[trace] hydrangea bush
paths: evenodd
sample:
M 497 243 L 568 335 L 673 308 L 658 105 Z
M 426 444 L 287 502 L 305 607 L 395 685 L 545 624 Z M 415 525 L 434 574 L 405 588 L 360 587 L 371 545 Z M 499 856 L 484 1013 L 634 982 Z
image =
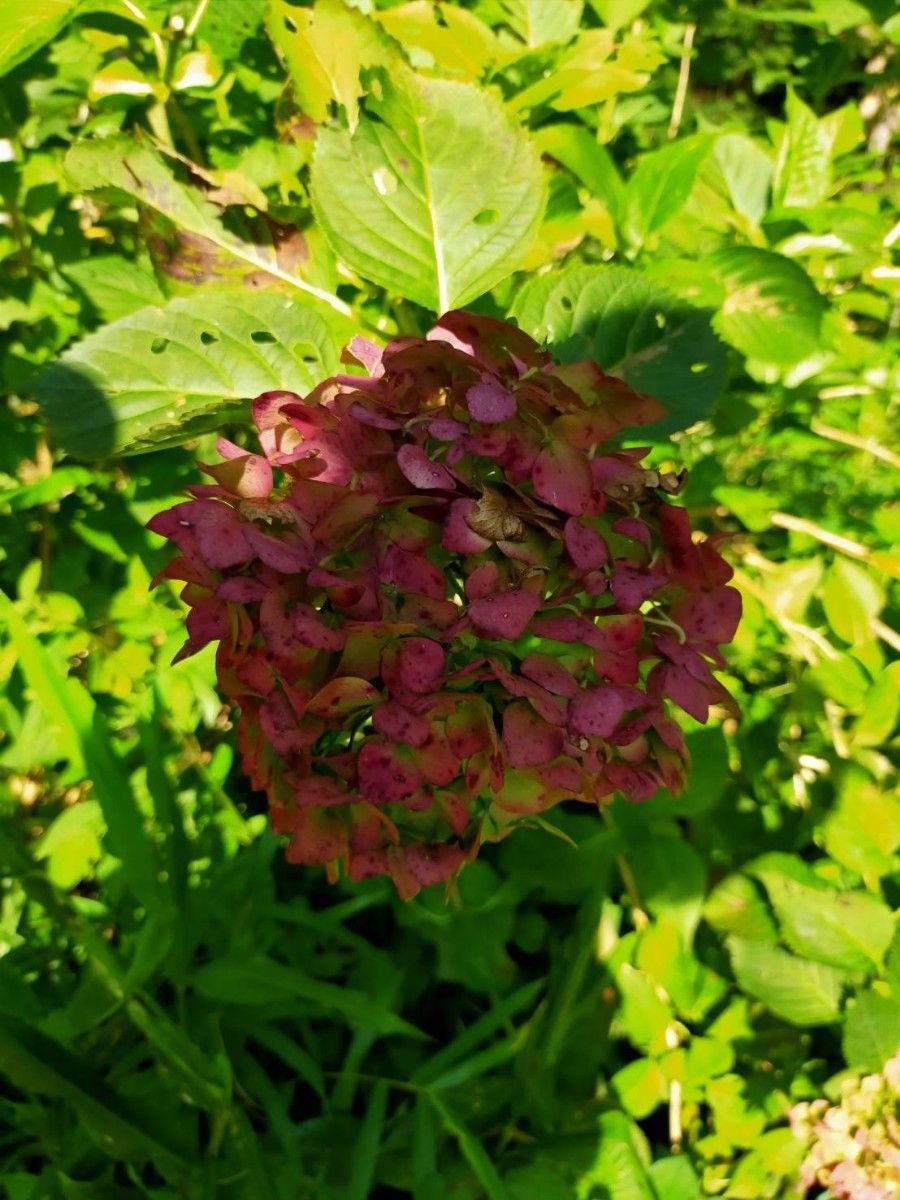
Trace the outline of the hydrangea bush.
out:
M 219 685 L 239 710 L 238 742 L 250 780 L 268 794 L 274 828 L 289 836 L 289 861 L 344 869 L 352 880 L 388 874 L 404 897 L 455 874 L 481 847 L 568 798 L 596 806 L 617 791 L 633 802 L 683 787 L 689 756 L 672 704 L 704 723 L 712 705 L 734 708 L 713 672 L 740 619 L 740 597 L 712 540 L 694 540 L 686 510 L 670 501 L 683 480 L 642 465 L 647 449 L 620 447 L 617 435 L 665 415 L 657 402 L 587 361 L 561 367 L 515 326 L 460 311 L 446 314 L 425 337 L 399 337 L 383 349 L 356 337 L 344 355 L 359 371 L 329 378 L 305 398 L 287 391 L 265 392 L 252 405 L 261 453 L 220 440 L 222 462 L 203 468 L 213 479 L 150 524 L 181 551 L 162 574 L 185 583 L 188 638 L 182 657 L 216 641 Z
M 791 1110 L 791 1125 L 794 1132 L 809 1148 L 801 1168 L 800 1193 L 817 1186 L 825 1188 L 835 1200 L 896 1200 L 900 1195 L 900 1057 L 899 1053 L 888 1062 L 881 1073 L 847 1079 L 842 1083 L 839 1104 L 831 1105 L 824 1099 L 797 1105 Z

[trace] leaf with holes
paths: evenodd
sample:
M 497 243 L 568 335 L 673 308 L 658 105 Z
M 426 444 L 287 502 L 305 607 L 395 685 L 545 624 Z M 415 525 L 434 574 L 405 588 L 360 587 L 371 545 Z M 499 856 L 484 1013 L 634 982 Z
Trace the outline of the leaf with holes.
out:
M 311 177 L 314 210 L 336 253 L 352 270 L 388 290 L 440 313 L 464 304 L 490 289 L 518 265 L 536 233 L 544 202 L 542 171 L 537 153 L 524 133 L 512 125 L 494 98 L 470 85 L 404 74 L 381 81 L 381 100 L 370 97 L 354 134 L 334 128 L 320 132 Z
M 528 281 L 515 297 L 512 314 L 522 328 L 549 346 L 558 360 L 568 364 L 588 358 L 597 361 L 606 372 L 621 377 L 635 389 L 659 399 L 669 411 L 669 417 L 641 429 L 641 437 L 657 437 L 688 426 L 707 415 L 721 391 L 725 373 L 725 349 L 711 330 L 709 314 L 675 298 L 658 284 L 626 268 L 577 266 L 546 274 Z
M 276 292 L 252 294 L 238 289 L 176 299 L 161 307 L 147 307 L 101 329 L 70 349 L 39 376 L 34 389 L 55 442 L 70 453 L 88 459 L 136 453 L 178 443 L 204 430 L 215 429 L 246 414 L 245 402 L 268 389 L 307 391 L 339 368 L 339 346 L 345 335 L 330 310 L 298 302 Z

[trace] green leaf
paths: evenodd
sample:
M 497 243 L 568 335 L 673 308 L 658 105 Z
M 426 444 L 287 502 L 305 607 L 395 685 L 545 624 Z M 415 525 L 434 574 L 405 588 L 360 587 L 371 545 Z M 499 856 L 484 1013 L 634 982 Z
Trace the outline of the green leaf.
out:
M 198 39 L 208 44 L 214 53 L 223 61 L 236 58 L 244 42 L 259 30 L 270 0 L 241 0 L 240 4 L 209 3 L 203 13 L 197 32 Z
M 658 1063 L 653 1058 L 639 1058 L 623 1067 L 612 1076 L 610 1083 L 624 1109 L 635 1119 L 641 1120 L 649 1116 L 661 1104 L 665 1102 L 668 1091 L 668 1082 Z
M 165 298 L 154 276 L 130 260 L 118 255 L 102 255 L 64 266 L 62 273 L 82 291 L 104 322 L 111 322 L 149 305 L 161 305 Z
M 665 918 L 680 931 L 686 946 L 690 944 L 700 916 L 706 889 L 706 867 L 702 858 L 694 848 L 681 838 L 651 834 L 644 831 L 642 836 L 629 838 L 625 853 L 642 903 L 653 915 Z
M 545 45 L 568 42 L 578 30 L 583 8 L 583 0 L 500 0 L 500 8 L 508 25 L 531 50 Z
M 900 798 L 877 783 L 858 766 L 852 765 L 845 769 L 837 790 L 837 801 L 825 818 L 821 830 L 827 853 L 838 862 L 861 875 L 870 888 L 877 888 L 879 879 L 897 868 L 897 850 L 900 845 Z
M 473 81 L 501 54 L 501 45 L 491 29 L 473 13 L 452 3 L 445 2 L 433 3 L 429 0 L 412 0 L 378 13 L 378 20 L 389 33 L 405 46 L 424 53 L 434 65 L 452 76 Z
M 627 1117 L 618 1112 L 605 1112 L 599 1118 L 598 1152 L 594 1162 L 582 1178 L 582 1186 L 589 1184 L 603 1189 L 600 1193 L 607 1200 L 657 1200 L 648 1177 L 639 1133 Z
M 650 234 L 660 229 L 682 209 L 692 190 L 699 170 L 714 141 L 708 135 L 695 135 L 668 144 L 641 157 L 637 167 L 626 184 L 624 202 L 623 232 L 628 244 L 639 249 Z
M 153 1162 L 164 1171 L 179 1174 L 187 1169 L 182 1150 L 154 1132 L 155 1120 L 150 1109 L 138 1108 L 132 1100 L 114 1092 L 94 1076 L 86 1061 L 73 1057 L 62 1045 L 20 1022 L 5 1017 L 0 1020 L 0 1068 L 20 1089 L 61 1099 L 70 1112 L 86 1126 L 105 1153 L 129 1162 L 136 1160 Z
M 586 359 L 596 360 L 606 372 L 621 377 L 635 389 L 654 396 L 669 409 L 671 416 L 641 430 L 641 436 L 659 437 L 692 424 L 708 414 L 723 385 L 725 364 L 724 349 L 711 330 L 708 314 L 675 298 L 658 284 L 627 268 L 600 266 L 572 266 L 530 279 L 515 296 L 511 314 L 521 327 L 537 339 L 549 345 L 558 361 L 568 363 Z
M 830 146 L 828 134 L 812 112 L 789 87 L 785 107 L 787 124 L 778 153 L 782 165 L 776 183 L 777 200 L 785 207 L 811 207 L 822 202 L 826 198 L 830 183 Z
M 878 616 L 885 602 L 885 590 L 872 573 L 860 565 L 838 556 L 827 572 L 821 592 L 821 599 L 831 629 L 844 641 L 852 645 L 869 640 L 872 636 L 872 619 Z
M 96 801 L 83 800 L 73 806 L 65 809 L 54 819 L 38 844 L 34 855 L 39 859 L 47 859 L 48 876 L 57 887 L 67 890 L 77 886 L 90 872 L 102 855 L 101 842 L 105 827 L 100 806 Z
M 620 222 L 624 193 L 624 185 L 615 162 L 606 147 L 600 144 L 585 126 L 568 124 L 547 124 L 533 133 L 533 140 L 541 153 L 554 159 L 570 170 L 589 191 L 603 203 L 617 226 Z
M 627 963 L 622 965 L 617 977 L 617 982 L 622 998 L 620 1017 L 625 1034 L 636 1048 L 650 1054 L 661 1055 L 669 1048 L 669 1032 L 674 1020 L 674 1014 L 665 992 L 645 971 L 637 970 Z
M 783 940 L 795 954 L 851 972 L 864 972 L 880 967 L 894 934 L 895 922 L 892 912 L 883 901 L 865 892 L 839 892 L 808 887 L 784 875 L 763 870 L 759 874 L 777 915 Z
M 715 139 L 714 158 L 721 173 L 734 210 L 758 226 L 767 212 L 773 169 L 771 158 L 752 139 L 741 133 L 726 133 Z
M 843 1051 L 848 1067 L 860 1071 L 880 1071 L 886 1062 L 900 1050 L 900 997 L 893 995 L 885 995 L 874 989 L 870 989 L 858 995 L 849 1005 L 843 1032 Z
M 519 112 L 549 106 L 559 111 L 566 112 L 608 102 L 622 94 L 641 90 L 649 81 L 651 73 L 664 59 L 655 42 L 649 36 L 629 35 L 617 46 L 610 31 L 603 29 L 589 29 L 582 31 L 570 47 L 556 57 L 553 70 L 545 72 L 538 80 L 513 96 L 508 103 L 512 112 Z
M 383 1132 L 388 1094 L 388 1084 L 381 1080 L 373 1088 L 366 1107 L 365 1116 L 355 1143 L 351 1165 L 350 1178 L 346 1193 L 346 1200 L 368 1200 L 375 1177 L 375 1170 Z
M 312 192 L 315 214 L 337 254 L 354 271 L 394 293 L 438 312 L 461 306 L 488 290 L 514 270 L 536 235 L 544 202 L 542 171 L 538 155 L 524 132 L 512 126 L 494 98 L 470 85 L 450 81 L 421 79 L 407 72 L 383 79 L 381 99 L 370 98 L 354 134 L 334 128 L 320 131 L 312 173 Z
M 18 664 L 39 702 L 49 723 L 55 727 L 61 751 L 91 782 L 107 828 L 107 841 L 110 852 L 122 861 L 124 881 L 149 911 L 165 910 L 170 902 L 160 885 L 156 855 L 125 771 L 112 745 L 108 729 L 91 696 L 80 684 L 61 673 L 40 641 L 32 635 L 18 611 L 5 594 L 0 591 L 0 609 L 17 655 Z
M 725 877 L 709 894 L 703 909 L 704 919 L 717 931 L 724 934 L 735 934 L 742 938 L 753 941 L 773 942 L 777 941 L 777 927 L 757 885 L 743 874 L 736 873 Z
M 305 392 L 338 369 L 339 355 L 332 314 L 274 291 L 256 294 L 241 290 L 222 290 L 173 300 L 161 307 L 146 308 L 99 330 L 71 348 L 39 377 L 34 388 L 55 441 L 70 453 L 87 458 L 136 453 L 176 443 L 207 429 L 215 429 L 245 413 L 244 402 L 267 390 L 283 388 Z
M 633 23 L 649 5 L 650 0 L 590 0 L 591 6 L 597 13 L 605 26 L 614 32 Z
M 847 981 L 847 975 L 833 967 L 803 959 L 770 944 L 731 936 L 726 943 L 739 988 L 758 999 L 776 1015 L 793 1025 L 804 1026 L 833 1023 L 839 1018 L 841 996 Z
M 815 353 L 820 347 L 820 328 L 826 305 L 808 275 L 798 264 L 774 252 L 747 246 L 736 246 L 716 251 L 706 257 L 698 268 L 708 285 L 717 287 L 720 309 L 712 322 L 720 335 L 748 358 L 781 365 L 791 365 Z
M 0 25 L 0 75 L 7 73 L 52 39 L 75 14 L 81 0 L 5 0 Z
M 179 181 L 162 155 L 145 143 L 124 135 L 73 144 L 65 156 L 64 169 L 74 190 L 86 192 L 101 190 L 128 196 L 146 209 L 169 222 L 188 239 L 198 257 L 202 258 L 205 245 L 235 262 L 235 269 L 245 271 L 243 278 L 254 303 L 256 298 L 253 292 L 261 277 L 302 292 L 321 301 L 343 315 L 349 315 L 349 308 L 334 295 L 314 286 L 279 264 L 274 246 L 264 247 L 242 238 L 226 227 L 217 208 L 205 198 L 202 192 Z
M 866 695 L 862 712 L 854 724 L 851 733 L 851 741 L 856 746 L 878 746 L 886 743 L 895 729 L 900 711 L 900 662 L 894 661 L 879 673 Z
M 658 1200 L 703 1200 L 703 1193 L 698 1179 L 689 1159 L 684 1155 L 657 1159 L 647 1170 Z
M 365 89 L 360 80 L 363 69 L 379 66 L 399 70 L 403 61 L 399 51 L 377 22 L 340 0 L 317 0 L 314 7 L 302 8 L 285 0 L 270 0 L 266 23 L 270 37 L 284 59 L 299 107 L 318 124 L 327 119 L 330 102 L 335 101 L 345 108 L 351 130 L 355 128 L 358 120 L 358 102 Z

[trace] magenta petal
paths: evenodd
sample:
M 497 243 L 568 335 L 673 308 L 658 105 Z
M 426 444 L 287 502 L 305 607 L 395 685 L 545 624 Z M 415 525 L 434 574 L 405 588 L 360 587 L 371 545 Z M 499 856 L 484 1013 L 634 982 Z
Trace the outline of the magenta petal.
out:
M 472 417 L 477 421 L 488 424 L 500 423 L 511 419 L 517 413 L 517 405 L 515 397 L 495 379 L 490 376 L 484 376 L 480 382 L 470 387 L 466 393 L 467 406 Z
M 407 847 L 405 854 L 405 864 L 416 882 L 425 887 L 448 879 L 461 868 L 465 860 L 465 855 L 459 847 L 447 844 L 435 845 L 414 844 Z
M 395 701 L 389 701 L 378 706 L 373 713 L 373 725 L 376 731 L 388 740 L 420 748 L 428 739 L 432 728 L 426 720 Z
M 266 594 L 269 589 L 259 580 L 249 577 L 233 577 L 224 581 L 216 590 L 216 594 L 220 599 L 237 603 L 247 603 L 261 600 Z
M 395 418 L 386 414 L 367 408 L 359 402 L 353 402 L 348 411 L 349 415 L 360 424 L 373 428 L 387 430 L 396 430 L 401 428 L 401 423 Z
M 450 418 L 436 418 L 428 424 L 429 435 L 440 441 L 453 442 L 457 441 L 468 433 L 468 426 L 461 422 Z
M 426 638 L 412 637 L 403 640 L 400 644 L 397 667 L 402 686 L 412 692 L 419 694 L 428 694 L 438 689 L 443 677 L 445 662 L 445 652 L 438 643 Z
M 532 593 L 521 589 L 508 592 L 490 595 L 471 601 L 468 610 L 469 617 L 477 631 L 487 637 L 512 640 L 518 639 L 525 631 L 529 622 L 541 605 L 540 599 Z
M 361 336 L 355 336 L 349 343 L 346 351 L 347 355 L 365 367 L 370 375 L 377 376 L 382 374 L 382 347 Z
M 478 504 L 474 499 L 460 499 L 452 501 L 444 524 L 442 542 L 444 549 L 452 552 L 464 554 L 480 553 L 489 548 L 490 542 L 473 531 L 466 522 L 466 516 L 476 511 Z
M 311 547 L 297 538 L 280 539 L 266 534 L 254 526 L 248 526 L 245 531 L 246 538 L 262 562 L 280 572 L 290 574 L 306 570 L 314 566 L 316 560 Z
M 446 468 L 432 460 L 420 447 L 405 444 L 397 452 L 397 463 L 403 474 L 413 486 L 422 490 L 433 490 L 438 489 L 455 490 L 455 481 Z
M 486 562 L 475 568 L 465 581 L 465 592 L 468 599 L 472 601 L 488 596 L 496 591 L 499 581 L 499 570 L 494 563 Z
M 593 627 L 590 621 L 583 618 L 574 616 L 562 616 L 560 617 L 543 617 L 534 623 L 533 631 L 538 637 L 566 643 L 586 642 Z
M 421 776 L 404 750 L 377 737 L 371 737 L 363 744 L 358 757 L 358 776 L 360 793 L 367 799 L 375 803 L 396 803 L 415 793 L 421 785 Z
M 734 636 L 741 614 L 742 605 L 740 593 L 731 587 L 721 587 L 710 593 L 701 593 L 688 596 L 676 604 L 672 612 L 673 619 L 689 637 L 700 641 L 722 644 L 730 642 Z
M 314 609 L 306 605 L 297 605 L 292 614 L 293 629 L 297 639 L 301 644 L 322 651 L 336 652 L 343 648 L 345 637 L 340 631 L 331 629 Z
M 551 693 L 570 698 L 577 696 L 580 690 L 577 681 L 571 672 L 550 656 L 534 653 L 529 655 L 522 661 L 521 670 L 525 676 Z
M 566 522 L 564 528 L 564 539 L 567 552 L 577 567 L 585 571 L 597 569 L 605 565 L 608 559 L 608 549 L 606 543 L 600 534 L 574 517 L 570 517 Z
M 569 713 L 569 726 L 572 731 L 589 737 L 607 737 L 611 735 L 625 711 L 625 701 L 617 691 L 602 686 L 585 690 L 571 702 Z
M 626 517 L 616 520 L 612 526 L 613 531 L 644 546 L 647 551 L 652 551 L 652 535 L 649 527 L 645 522 L 635 518 Z
M 612 594 L 618 608 L 623 612 L 633 612 L 638 610 L 643 602 L 660 589 L 669 581 L 665 572 L 655 567 L 644 569 L 634 567 L 622 560 L 615 560 L 612 578 Z
M 339 784 L 337 780 L 327 776 L 312 776 L 302 780 L 297 784 L 294 796 L 295 801 L 301 808 L 320 807 L 331 807 L 352 803 L 355 797 Z
M 693 675 L 681 667 L 671 663 L 665 663 L 654 668 L 647 685 L 667 697 L 703 725 L 707 722 L 709 713 L 709 698 L 706 687 Z
M 503 714 L 503 744 L 509 764 L 516 769 L 525 769 L 546 764 L 559 755 L 562 749 L 564 737 L 562 730 L 545 722 L 526 702 L 518 701 L 508 705 Z
M 532 471 L 532 480 L 535 493 L 539 498 L 565 512 L 575 515 L 584 513 L 589 505 L 593 488 L 593 481 L 589 464 L 584 454 L 564 442 L 554 441 L 540 451 Z

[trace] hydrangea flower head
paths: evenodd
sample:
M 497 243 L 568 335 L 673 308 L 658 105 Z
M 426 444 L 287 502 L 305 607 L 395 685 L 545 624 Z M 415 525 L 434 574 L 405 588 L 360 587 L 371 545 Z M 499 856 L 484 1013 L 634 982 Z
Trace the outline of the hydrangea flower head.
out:
M 268 795 L 274 828 L 290 836 L 289 861 L 343 868 L 352 880 L 388 874 L 404 897 L 455 874 L 480 846 L 569 798 L 595 805 L 618 791 L 634 802 L 683 785 L 688 755 L 671 703 L 705 723 L 711 704 L 733 706 L 713 672 L 740 619 L 740 598 L 712 541 L 693 541 L 687 512 L 670 501 L 681 480 L 641 466 L 647 450 L 616 447 L 620 431 L 658 420 L 665 410 L 591 362 L 558 367 L 522 330 L 492 319 L 454 311 L 424 337 L 399 337 L 383 349 L 357 337 L 344 354 L 357 371 L 326 380 L 305 398 L 287 391 L 265 392 L 252 405 L 260 453 L 220 440 L 221 463 L 204 468 L 214 482 L 192 488 L 192 498 L 153 519 L 149 527 L 173 542 L 180 552 L 162 575 L 185 582 L 189 655 L 213 640 L 221 688 L 239 710 L 238 740 L 247 774 Z

